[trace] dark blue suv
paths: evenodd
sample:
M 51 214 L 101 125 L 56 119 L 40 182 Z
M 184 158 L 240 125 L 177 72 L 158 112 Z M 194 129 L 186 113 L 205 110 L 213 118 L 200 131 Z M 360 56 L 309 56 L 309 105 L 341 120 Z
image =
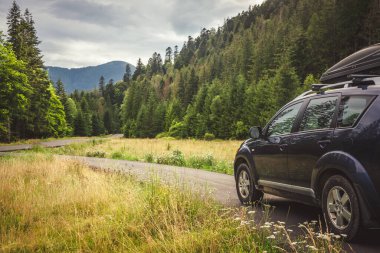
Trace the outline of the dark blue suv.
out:
M 329 84 L 322 84 L 314 85 L 312 90 L 301 95 L 280 109 L 263 129 L 256 127 L 251 128 L 250 132 L 251 138 L 245 141 L 237 152 L 234 165 L 237 193 L 241 202 L 247 204 L 262 199 L 263 192 L 322 207 L 326 222 L 330 230 L 334 233 L 347 235 L 347 240 L 352 240 L 362 227 L 378 227 L 380 218 L 380 77 L 368 74 L 356 74 L 349 77 L 346 81 Z M 332 78 L 341 78 L 338 74 Z M 376 45 L 379 51 L 380 46 Z

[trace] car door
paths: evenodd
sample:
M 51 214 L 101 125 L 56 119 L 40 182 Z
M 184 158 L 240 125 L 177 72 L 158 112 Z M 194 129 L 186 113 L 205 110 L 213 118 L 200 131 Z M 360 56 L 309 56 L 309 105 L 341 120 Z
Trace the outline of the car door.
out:
M 293 133 L 292 137 L 289 139 L 288 154 L 288 160 L 289 182 L 290 184 L 303 187 L 310 187 L 310 182 L 313 168 L 314 168 L 319 158 L 325 153 L 330 151 L 332 147 L 332 139 L 334 132 L 335 121 L 337 114 L 338 103 L 340 95 L 338 93 L 333 95 L 323 96 L 310 99 L 303 113 L 296 133 Z
M 253 157 L 258 175 L 261 180 L 265 180 L 281 182 L 288 179 L 287 160 L 287 151 L 288 139 L 290 138 L 294 123 L 301 107 L 303 100 L 288 106 L 281 110 L 267 126 L 264 130 L 263 137 L 256 141 L 251 148 Z

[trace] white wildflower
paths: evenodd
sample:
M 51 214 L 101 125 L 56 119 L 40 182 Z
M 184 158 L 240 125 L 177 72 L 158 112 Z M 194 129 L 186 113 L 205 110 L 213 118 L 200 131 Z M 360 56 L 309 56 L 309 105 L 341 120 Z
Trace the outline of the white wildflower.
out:
M 265 237 L 268 239 L 275 239 L 275 235 L 271 235 L 269 236 Z

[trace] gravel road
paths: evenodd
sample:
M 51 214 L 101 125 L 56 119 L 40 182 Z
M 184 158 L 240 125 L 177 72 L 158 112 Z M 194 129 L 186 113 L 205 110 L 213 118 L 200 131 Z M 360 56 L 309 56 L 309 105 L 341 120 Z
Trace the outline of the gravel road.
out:
M 157 176 L 163 181 L 169 183 L 184 183 L 194 189 L 212 191 L 214 198 L 225 205 L 234 207 L 241 206 L 237 197 L 235 187 L 235 182 L 233 176 L 196 169 L 148 163 L 140 162 L 117 160 L 102 158 L 94 158 L 74 156 L 59 156 L 65 159 L 74 159 L 86 163 L 92 168 L 106 171 L 128 173 L 134 175 L 140 180 L 147 180 L 153 176 Z M 276 221 L 285 221 L 289 227 L 293 227 L 296 229 L 297 225 L 305 221 L 318 220 L 323 220 L 321 211 L 317 208 L 293 202 L 289 200 L 265 194 L 263 201 L 275 208 L 271 216 L 271 220 Z M 371 253 L 380 252 L 380 243 L 378 239 L 380 235 L 380 230 L 372 230 L 370 231 L 365 231 L 360 241 L 356 243 L 346 244 L 345 249 L 349 251 Z M 262 207 L 257 207 L 260 212 Z

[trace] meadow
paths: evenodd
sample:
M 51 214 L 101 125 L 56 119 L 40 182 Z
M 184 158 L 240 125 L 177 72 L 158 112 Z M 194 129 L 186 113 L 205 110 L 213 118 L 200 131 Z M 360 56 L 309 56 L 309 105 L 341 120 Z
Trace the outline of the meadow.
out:
M 291 236 L 293 232 L 282 222 L 266 220 L 254 223 L 255 213 L 250 207 L 226 208 L 213 201 L 210 195 L 192 190 L 184 184 L 172 185 L 163 185 L 155 175 L 145 182 L 138 182 L 131 175 L 93 171 L 81 163 L 60 158 L 47 154 L 34 154 L 18 156 L 0 156 L 0 252 L 65 252 L 69 251 L 90 252 L 342 252 L 341 239 L 334 235 L 317 231 L 315 222 L 300 224 L 301 233 L 296 236 Z
M 236 152 L 242 141 L 232 140 L 217 140 L 211 141 L 188 139 L 179 140 L 170 138 L 154 139 L 137 139 L 115 138 L 102 138 L 98 139 L 94 139 L 81 143 L 77 143 L 54 149 L 44 149 L 37 146 L 31 152 L 37 152 L 94 157 L 139 161 L 189 167 L 229 174 L 233 174 L 233 163 Z

